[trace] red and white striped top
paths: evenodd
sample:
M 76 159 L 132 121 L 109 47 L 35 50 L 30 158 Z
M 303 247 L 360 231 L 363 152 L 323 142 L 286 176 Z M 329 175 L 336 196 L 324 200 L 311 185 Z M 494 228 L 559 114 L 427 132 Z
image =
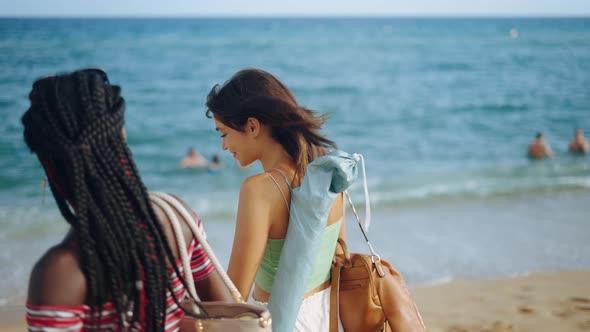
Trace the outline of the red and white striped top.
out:
M 34 305 L 26 303 L 26 319 L 28 326 L 28 331 L 35 332 L 41 331 L 48 332 L 97 331 L 98 323 L 91 320 L 91 309 L 88 305 L 70 306 L 62 306 Z M 196 239 L 193 239 L 188 249 L 191 260 L 191 269 L 195 281 L 205 278 L 214 270 L 208 256 Z M 174 301 L 171 293 L 167 291 L 166 295 L 167 303 L 165 332 L 178 331 L 185 314 Z M 121 331 L 119 324 L 119 318 L 112 302 L 108 302 L 103 306 L 100 327 L 100 331 Z M 178 299 L 183 299 L 187 291 L 171 267 L 170 277 L 174 291 Z M 197 225 L 203 231 L 200 220 L 197 216 Z M 178 260 L 177 265 L 182 273 L 182 263 Z

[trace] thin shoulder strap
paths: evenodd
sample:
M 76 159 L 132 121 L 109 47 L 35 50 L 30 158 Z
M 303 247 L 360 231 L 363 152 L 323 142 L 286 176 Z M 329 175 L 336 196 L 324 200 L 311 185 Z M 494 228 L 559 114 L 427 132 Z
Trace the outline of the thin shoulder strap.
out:
M 270 172 L 265 173 L 271 178 L 276 185 L 280 192 L 283 198 L 286 205 L 288 211 L 290 212 L 290 206 L 282 189 L 277 181 L 274 177 Z M 287 181 L 287 186 L 288 185 L 290 190 L 292 189 Z M 279 171 L 281 170 L 276 169 Z M 287 180 L 286 177 L 284 178 Z
M 290 191 L 294 190 L 293 189 L 291 186 L 290 182 L 287 176 L 282 170 L 275 168 L 270 171 L 274 170 L 278 171 L 284 178 L 286 183 L 288 186 Z

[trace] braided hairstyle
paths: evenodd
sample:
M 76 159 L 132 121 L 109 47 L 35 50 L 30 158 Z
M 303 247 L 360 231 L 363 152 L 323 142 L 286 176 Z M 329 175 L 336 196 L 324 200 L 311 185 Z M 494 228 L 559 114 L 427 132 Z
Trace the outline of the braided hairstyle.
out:
M 301 180 L 306 172 L 308 164 L 319 156 L 324 155 L 329 148 L 336 148 L 336 144 L 319 133 L 326 117 L 299 105 L 291 92 L 282 82 L 268 72 L 258 69 L 244 69 L 235 74 L 221 86 L 215 85 L 208 94 L 206 116 L 210 118 L 214 117 L 219 121 L 232 128 L 244 132 L 248 118 L 253 117 L 270 127 L 272 137 L 283 146 L 297 166 L 295 177 Z
M 120 318 L 119 324 L 124 328 L 133 327 L 148 331 L 164 331 L 166 304 L 166 289 L 174 295 L 168 275 L 166 259 L 173 262 L 174 258 L 159 222 L 152 209 L 147 191 L 141 180 L 122 132 L 125 104 L 118 86 L 109 84 L 105 72 L 90 69 L 41 79 L 35 82 L 29 97 L 31 105 L 22 118 L 25 142 L 41 162 L 48 177 L 52 193 L 63 216 L 72 226 L 79 248 L 81 267 L 87 282 L 87 304 L 91 307 L 95 320 L 100 322 L 102 306 L 108 301 L 112 301 Z

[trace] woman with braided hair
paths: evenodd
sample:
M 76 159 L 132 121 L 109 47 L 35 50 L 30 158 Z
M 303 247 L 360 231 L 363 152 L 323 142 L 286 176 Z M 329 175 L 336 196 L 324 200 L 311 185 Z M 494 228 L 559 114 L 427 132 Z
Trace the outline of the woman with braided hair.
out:
M 62 242 L 51 248 L 41 257 L 32 270 L 27 301 L 27 320 L 30 331 L 77 331 L 98 330 L 125 331 L 177 331 L 185 314 L 180 304 L 185 294 L 186 283 L 180 268 L 180 255 L 174 240 L 173 232 L 164 212 L 150 203 L 148 193 L 140 177 L 126 142 L 123 126 L 125 105 L 118 86 L 109 84 L 106 74 L 98 69 L 86 69 L 71 73 L 43 78 L 36 81 L 30 94 L 31 105 L 22 118 L 25 142 L 37 157 L 45 170 L 52 193 L 63 216 L 71 227 Z M 184 232 L 196 287 L 202 300 L 223 300 L 231 298 L 200 244 L 193 237 L 185 223 Z M 199 218 L 195 215 L 195 222 L 201 227 Z
M 259 160 L 265 172 L 247 178 L 241 185 L 238 207 L 236 229 L 228 270 L 228 274 L 244 298 L 248 298 L 253 287 L 252 296 L 257 303 L 271 304 L 270 310 L 273 317 L 273 326 L 282 326 L 283 322 L 278 321 L 271 294 L 280 261 L 287 258 L 282 253 L 289 225 L 292 190 L 301 185 L 309 164 L 317 158 L 326 154 L 336 144 L 318 133 L 324 122 L 324 116 L 317 116 L 315 112 L 300 106 L 288 88 L 270 73 L 257 69 L 246 69 L 238 72 L 221 86 L 215 85 L 207 97 L 207 117 L 214 119 L 216 130 L 221 134 L 223 150 L 228 150 L 242 167 Z M 303 300 L 296 318 L 295 331 L 329 331 L 330 268 L 338 237 L 344 238 L 345 232 L 343 195 L 339 194 L 334 201 L 328 202 L 327 221 L 322 220 L 326 225 L 311 274 L 298 276 L 307 281 Z M 274 299 L 280 302 L 286 299 Z

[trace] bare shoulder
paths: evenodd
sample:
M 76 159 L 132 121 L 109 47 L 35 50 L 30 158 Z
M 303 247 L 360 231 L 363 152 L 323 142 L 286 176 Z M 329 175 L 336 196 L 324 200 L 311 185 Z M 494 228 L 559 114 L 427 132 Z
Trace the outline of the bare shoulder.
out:
M 275 188 L 276 191 L 276 186 L 270 178 L 267 173 L 263 173 L 255 175 L 249 177 L 244 180 L 241 186 L 240 193 L 244 192 L 250 194 L 252 194 L 263 197 L 269 195 L 269 190 Z
M 48 250 L 37 262 L 34 266 L 30 277 L 29 284 L 28 299 L 29 303 L 36 305 L 57 305 L 72 306 L 84 304 L 87 293 L 86 279 L 81 269 L 77 252 L 72 248 L 66 245 L 60 244 Z
M 266 207 L 269 208 L 276 205 L 279 199 L 282 203 L 283 198 L 278 192 L 277 186 L 269 176 L 266 173 L 262 173 L 246 178 L 243 182 L 240 189 L 240 202 L 245 205 L 254 205 L 259 209 Z

